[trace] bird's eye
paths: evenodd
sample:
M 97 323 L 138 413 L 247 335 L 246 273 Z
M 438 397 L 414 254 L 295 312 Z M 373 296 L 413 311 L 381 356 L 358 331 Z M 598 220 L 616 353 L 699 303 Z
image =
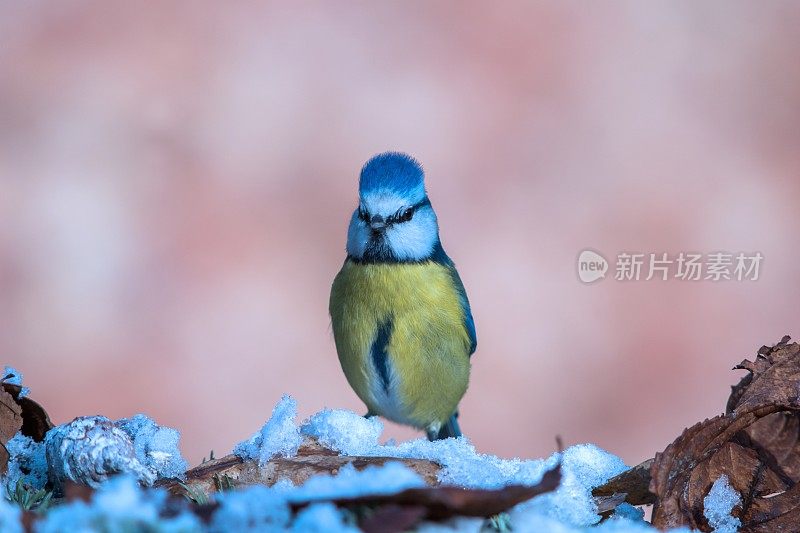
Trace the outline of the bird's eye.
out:
M 412 207 L 404 210 L 398 217 L 398 222 L 406 222 L 412 219 L 413 217 L 414 212 L 414 208 Z

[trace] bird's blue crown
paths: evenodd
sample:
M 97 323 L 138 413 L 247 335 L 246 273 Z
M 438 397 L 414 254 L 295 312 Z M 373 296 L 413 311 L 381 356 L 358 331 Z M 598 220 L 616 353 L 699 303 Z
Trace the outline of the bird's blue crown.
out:
M 404 196 L 424 195 L 424 175 L 421 165 L 411 156 L 397 152 L 386 152 L 373 157 L 363 166 L 360 176 L 359 191 L 361 195 L 382 190 L 391 191 Z

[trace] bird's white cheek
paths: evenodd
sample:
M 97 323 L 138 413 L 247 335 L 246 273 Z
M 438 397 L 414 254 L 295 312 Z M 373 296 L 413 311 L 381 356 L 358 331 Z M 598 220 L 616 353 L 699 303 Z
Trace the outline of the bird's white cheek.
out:
M 417 221 L 413 221 L 409 223 L 400 224 L 389 229 L 387 236 L 390 248 L 396 257 L 401 260 L 421 260 L 429 257 L 436 242 L 438 233 L 435 219 L 425 219 Z

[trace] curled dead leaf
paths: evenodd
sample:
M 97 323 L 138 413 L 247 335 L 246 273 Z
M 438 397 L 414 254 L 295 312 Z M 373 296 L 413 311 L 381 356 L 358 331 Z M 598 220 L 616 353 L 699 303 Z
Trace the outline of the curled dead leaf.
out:
M 22 409 L 10 394 L 4 390 L 0 389 L 0 446 L 0 474 L 6 474 L 8 467 L 9 455 L 6 446 L 7 442 L 22 428 Z
M 713 530 L 704 516 L 704 499 L 714 482 L 722 475 L 726 475 L 731 485 L 741 496 L 742 502 L 731 513 L 742 521 L 741 532 L 781 531 L 797 531 L 800 518 L 800 424 L 800 344 L 790 343 L 788 335 L 773 347 L 761 347 L 754 362 L 746 360 L 735 367 L 750 372 L 732 390 L 725 414 L 707 420 L 689 428 L 662 452 L 656 455 L 650 471 L 652 477 L 649 488 L 656 498 L 653 514 L 653 525 L 660 528 L 687 526 L 704 531 Z
M 48 414 L 41 405 L 26 396 L 20 396 L 23 389 L 20 385 L 11 384 L 3 382 L 2 389 L 7 393 L 11 395 L 14 400 L 21 408 L 22 426 L 20 430 L 25 435 L 37 442 L 42 442 L 47 431 L 53 427 Z
M 366 533 L 400 533 L 408 530 L 421 521 L 422 521 L 426 513 L 425 507 L 419 506 L 403 506 L 390 504 L 382 507 L 376 510 L 370 515 L 359 522 L 360 529 Z
M 4 475 L 8 469 L 9 454 L 5 444 L 19 432 L 38 442 L 42 441 L 46 432 L 53 426 L 45 410 L 37 403 L 26 396 L 22 395 L 22 386 L 5 382 L 10 376 L 0 376 L 0 475 Z
M 611 510 L 624 501 L 632 505 L 647 505 L 655 502 L 655 496 L 648 490 L 651 478 L 650 471 L 654 459 L 650 459 L 612 478 L 602 485 L 595 488 L 592 492 L 601 514 Z

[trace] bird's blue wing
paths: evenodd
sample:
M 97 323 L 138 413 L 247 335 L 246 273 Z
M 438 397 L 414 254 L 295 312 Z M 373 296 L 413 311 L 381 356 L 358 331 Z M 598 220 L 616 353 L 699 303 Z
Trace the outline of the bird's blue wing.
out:
M 476 330 L 468 298 L 462 281 L 453 261 L 447 255 L 441 245 L 442 244 L 438 242 L 430 259 L 446 266 L 451 274 L 455 286 L 458 293 L 465 319 L 465 327 L 468 333 L 470 340 L 470 345 L 469 356 L 475 352 L 477 345 L 477 341 Z
M 455 265 L 451 263 L 449 268 L 459 295 L 465 318 L 465 326 L 469 335 L 470 341 L 470 349 L 469 354 L 471 355 L 476 351 L 477 343 L 476 330 L 468 298 L 466 292 Z

